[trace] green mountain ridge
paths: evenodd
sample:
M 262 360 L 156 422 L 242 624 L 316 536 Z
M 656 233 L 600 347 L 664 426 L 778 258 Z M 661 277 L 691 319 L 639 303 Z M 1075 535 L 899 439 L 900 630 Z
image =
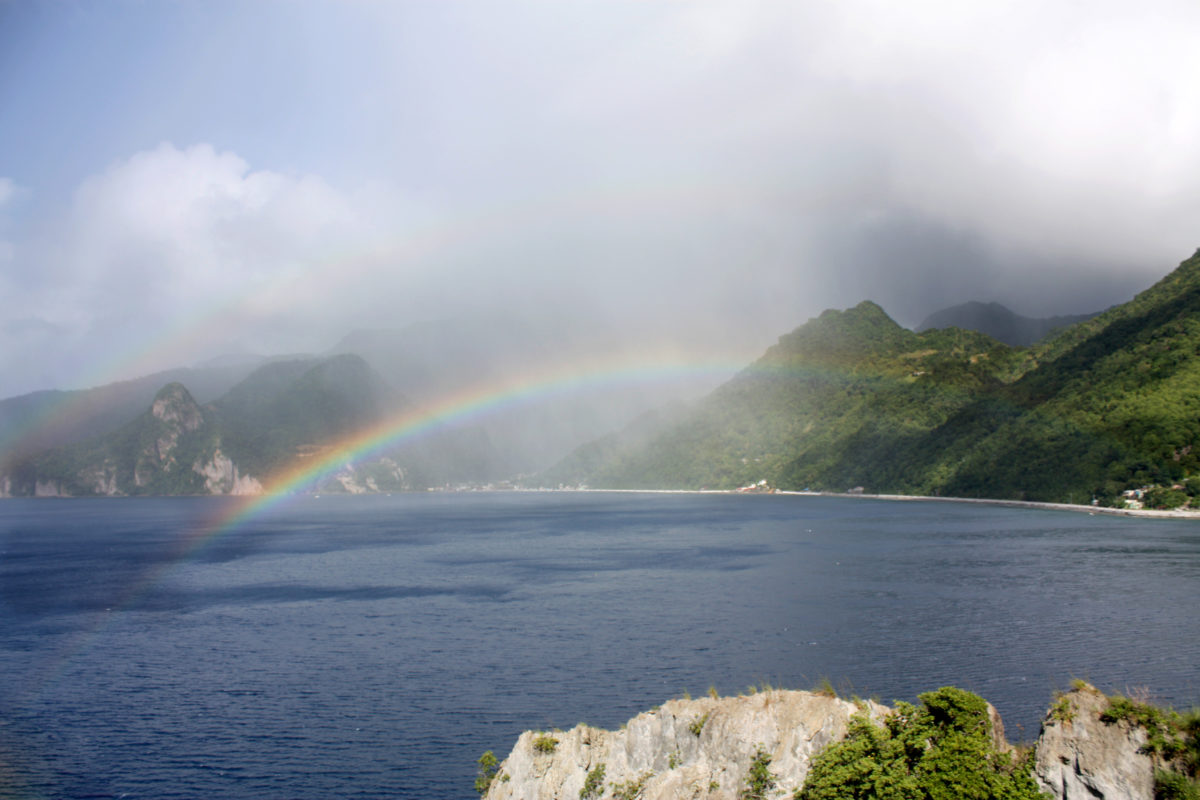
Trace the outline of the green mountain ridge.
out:
M 982 333 L 953 328 L 911 332 L 899 326 L 875 303 L 865 302 L 847 311 L 828 311 L 781 338 L 763 357 L 701 402 L 686 418 L 664 426 L 638 446 L 609 445 L 610 457 L 590 470 L 572 470 L 570 458 L 546 474 L 551 482 L 565 478 L 602 488 L 733 488 L 764 480 L 777 488 L 844 491 L 858 486 L 876 492 L 1072 502 L 1113 501 L 1126 488 L 1177 483 L 1200 469 L 1200 323 L 1200 254 L 1199 250 L 1172 273 L 1125 304 L 1070 327 L 1032 348 L 1009 347 Z
M 1052 501 L 1122 503 L 1121 492 L 1143 486 L 1163 487 L 1154 502 L 1178 505 L 1200 489 L 1200 261 L 1198 253 L 1129 302 L 1067 328 L 1031 347 L 1011 347 L 977 331 L 954 328 L 908 331 L 870 300 L 843 311 L 829 310 L 780 338 L 759 359 L 691 407 L 676 403 L 641 415 L 622 430 L 587 442 L 537 478 L 541 485 L 586 485 L 598 488 L 731 489 L 765 481 L 772 487 Z M 206 494 L 259 490 L 284 470 L 325 455 L 334 444 L 417 407 L 359 355 L 344 354 L 266 362 L 203 406 L 180 381 L 166 384 L 142 413 L 114 430 L 35 451 L 10 451 L 0 465 L 0 495 Z M 307 488 L 352 491 L 389 491 L 510 480 L 527 460 L 495 442 L 487 426 L 445 425 L 408 440 Z M 550 406 L 537 406 L 527 422 L 552 427 L 560 422 Z M 358 337 L 386 352 L 389 339 L 368 331 Z M 494 369 L 511 366 L 511 352 Z

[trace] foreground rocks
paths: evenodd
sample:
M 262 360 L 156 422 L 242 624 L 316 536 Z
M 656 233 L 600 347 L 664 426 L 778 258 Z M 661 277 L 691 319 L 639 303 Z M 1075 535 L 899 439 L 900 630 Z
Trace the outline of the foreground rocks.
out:
M 850 716 L 864 711 L 877 720 L 888 712 L 884 706 L 864 700 L 859 704 L 811 692 L 773 690 L 742 697 L 672 700 L 653 711 L 637 715 L 620 731 L 608 731 L 581 725 L 565 732 L 524 732 L 486 793 L 487 800 L 547 800 L 551 798 L 579 799 L 589 773 L 604 764 L 604 797 L 613 797 L 612 786 L 634 786 L 641 780 L 643 800 L 690 798 L 734 799 L 745 785 L 747 774 L 759 747 L 771 755 L 771 771 L 779 776 L 774 796 L 787 797 L 804 782 L 812 757 L 827 745 L 845 735 Z M 540 750 L 535 744 L 541 736 L 557 740 L 550 752 L 548 739 L 543 738 Z
M 851 717 L 862 713 L 879 724 L 892 710 L 873 701 L 849 701 L 813 692 L 772 690 L 746 696 L 673 700 L 633 718 L 618 732 L 580 725 L 568 731 L 525 731 L 501 764 L 484 796 L 488 800 L 575 800 L 579 798 L 641 798 L 645 800 L 734 800 L 741 795 L 756 757 L 767 754 L 776 783 L 763 797 L 788 799 L 804 783 L 814 757 L 830 744 L 845 737 Z M 1129 721 L 1103 722 L 1100 715 L 1108 708 L 1108 698 L 1092 686 L 1084 684 L 1059 698 L 1047 714 L 1033 761 L 1034 777 L 1043 791 L 1057 800 L 1153 800 L 1155 762 L 1142 751 L 1147 732 Z M 1009 750 L 998 714 L 989 706 L 992 736 L 998 751 Z

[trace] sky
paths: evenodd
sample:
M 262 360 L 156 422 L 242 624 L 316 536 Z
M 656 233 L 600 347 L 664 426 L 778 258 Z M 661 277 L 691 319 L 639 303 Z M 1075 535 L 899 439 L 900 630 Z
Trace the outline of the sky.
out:
M 908 327 L 938 309 L 969 300 L 998 301 L 1029 317 L 1088 312 L 1126 301 L 1200 247 L 1200 5 L 1193 0 L 948 2 L 862 0 L 693 2 L 687 0 L 228 2 L 221 0 L 0 0 L 0 398 L 40 389 L 85 387 L 230 353 L 323 352 L 352 330 L 487 315 L 597 327 L 648 347 L 671 346 L 685 358 L 752 359 L 779 337 L 822 311 L 872 299 Z

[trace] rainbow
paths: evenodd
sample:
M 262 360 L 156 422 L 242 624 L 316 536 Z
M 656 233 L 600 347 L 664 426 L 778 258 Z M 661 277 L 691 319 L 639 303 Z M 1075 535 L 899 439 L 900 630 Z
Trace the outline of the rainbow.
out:
M 213 330 L 235 330 L 250 321 L 263 319 L 279 308 L 287 307 L 332 276 L 344 284 L 380 268 L 393 269 L 401 264 L 419 264 L 438 253 L 485 240 L 489 236 L 517 229 L 552 226 L 556 221 L 579 216 L 624 215 L 694 208 L 705 205 L 727 205 L 734 199 L 756 193 L 757 181 L 730 182 L 690 176 L 672 176 L 669 180 L 630 182 L 531 196 L 517 203 L 507 202 L 434 217 L 416 223 L 401 233 L 357 244 L 353 250 L 327 253 L 298 261 L 251 286 L 235 286 L 181 314 L 152 333 L 114 348 L 109 357 L 79 370 L 79 378 L 72 383 L 82 389 L 142 375 L 193 361 L 209 341 Z M 0 441 L 0 455 L 20 452 L 44 430 L 85 412 L 86 391 L 68 391 Z M 819 209 L 844 201 L 844 190 L 829 190 L 806 198 L 805 207 Z
M 640 362 L 594 362 L 587 368 L 569 364 L 499 383 L 482 384 L 460 390 L 424 407 L 408 409 L 371 427 L 356 432 L 327 447 L 320 456 L 295 463 L 269 479 L 262 493 L 232 498 L 212 516 L 183 534 L 173 556 L 132 584 L 93 625 L 66 642 L 28 691 L 39 695 L 62 675 L 70 663 L 82 654 L 120 617 L 119 612 L 130 608 L 209 543 L 234 532 L 267 511 L 305 495 L 306 489 L 337 472 L 446 425 L 478 423 L 507 409 L 554 397 L 624 385 L 634 386 L 690 378 L 721 380 L 746 367 L 745 363 L 730 359 L 698 364 L 644 356 Z
M 479 422 L 510 408 L 555 397 L 623 385 L 634 386 L 693 377 L 720 379 L 745 368 L 745 364 L 728 361 L 715 361 L 710 363 L 666 364 L 659 362 L 612 365 L 607 368 L 582 371 L 577 366 L 560 368 L 536 377 L 519 378 L 498 384 L 492 383 L 464 388 L 428 406 L 408 409 L 373 426 L 358 431 L 327 447 L 321 455 L 303 463 L 299 462 L 273 476 L 266 484 L 261 494 L 247 496 L 204 534 L 206 539 L 232 529 L 264 509 L 278 504 L 337 472 L 378 455 L 406 441 L 418 438 L 444 426 Z

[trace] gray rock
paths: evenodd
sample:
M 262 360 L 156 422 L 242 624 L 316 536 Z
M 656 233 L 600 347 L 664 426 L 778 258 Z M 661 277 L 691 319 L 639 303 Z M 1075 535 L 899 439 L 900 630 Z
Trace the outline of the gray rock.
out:
M 1093 687 L 1086 684 L 1066 694 L 1046 716 L 1037 746 L 1035 776 L 1043 790 L 1062 800 L 1154 800 L 1154 763 L 1152 756 L 1138 752 L 1146 742 L 1146 731 L 1125 721 L 1107 723 L 1100 721 L 1100 714 L 1108 708 L 1108 697 Z
M 487 800 L 578 800 L 589 771 L 604 764 L 604 796 L 611 797 L 613 785 L 644 780 L 642 798 L 649 800 L 689 798 L 734 799 L 745 786 L 747 773 L 759 747 L 771 754 L 770 770 L 777 775 L 777 785 L 770 797 L 787 798 L 803 783 L 814 755 L 845 735 L 850 717 L 864 710 L 877 721 L 889 712 L 886 707 L 869 701 L 855 703 L 809 692 L 773 690 L 742 697 L 672 700 L 653 711 L 640 714 L 619 731 L 608 731 L 581 725 L 564 732 L 524 732 L 509 755 L 502 763 L 486 796 Z M 540 735 L 557 739 L 553 752 L 541 752 L 533 745 Z

